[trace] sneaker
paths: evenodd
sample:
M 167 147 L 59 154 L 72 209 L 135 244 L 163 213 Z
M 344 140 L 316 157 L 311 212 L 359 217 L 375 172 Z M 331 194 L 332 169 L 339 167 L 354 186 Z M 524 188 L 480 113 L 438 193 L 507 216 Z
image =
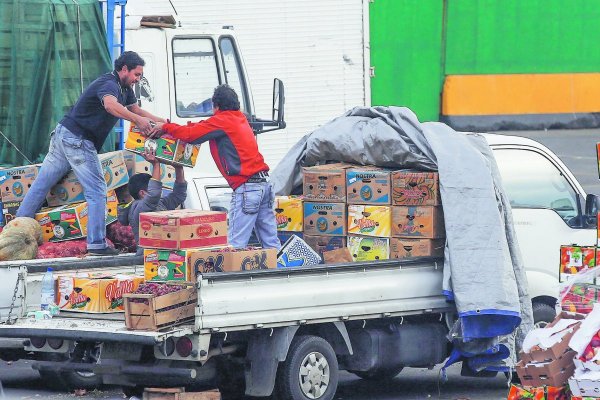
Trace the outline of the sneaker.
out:
M 119 250 L 109 247 L 105 247 L 107 248 L 99 249 L 88 249 L 88 253 L 89 255 L 100 256 L 111 256 L 118 255 L 120 254 Z

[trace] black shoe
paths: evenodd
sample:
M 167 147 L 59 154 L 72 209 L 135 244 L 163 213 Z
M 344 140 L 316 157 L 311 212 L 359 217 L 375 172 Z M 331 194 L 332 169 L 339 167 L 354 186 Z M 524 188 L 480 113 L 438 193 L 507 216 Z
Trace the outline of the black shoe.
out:
M 111 256 L 118 255 L 120 254 L 119 250 L 109 247 L 105 247 L 107 248 L 99 249 L 88 249 L 88 253 L 89 255 L 100 256 Z

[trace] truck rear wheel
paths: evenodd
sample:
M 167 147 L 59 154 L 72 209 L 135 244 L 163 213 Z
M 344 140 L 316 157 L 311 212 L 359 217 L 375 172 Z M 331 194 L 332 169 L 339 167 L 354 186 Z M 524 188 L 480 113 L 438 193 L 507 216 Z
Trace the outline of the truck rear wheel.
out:
M 71 389 L 96 389 L 102 386 L 102 377 L 91 372 L 81 371 L 66 371 L 61 374 L 63 379 Z M 70 355 L 69 360 L 70 362 L 86 364 L 95 364 L 99 361 L 101 347 L 100 349 L 100 344 L 83 346 L 81 344 L 77 344 L 74 352 Z
M 277 376 L 275 399 L 304 400 L 311 399 L 332 400 L 337 389 L 339 375 L 337 357 L 331 345 L 322 338 L 315 336 L 300 336 L 294 338 L 290 346 L 286 360 L 280 365 Z

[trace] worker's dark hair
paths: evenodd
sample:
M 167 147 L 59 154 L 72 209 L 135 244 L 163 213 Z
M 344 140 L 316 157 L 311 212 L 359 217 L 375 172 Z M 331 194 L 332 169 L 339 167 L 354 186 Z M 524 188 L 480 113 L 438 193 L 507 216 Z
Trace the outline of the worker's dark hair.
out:
M 227 84 L 223 84 L 216 87 L 213 94 L 212 99 L 213 106 L 218 107 L 220 111 L 235 110 L 240 110 L 240 103 L 237 95 L 235 91 Z
M 151 175 L 144 173 L 139 173 L 133 175 L 129 180 L 128 188 L 131 196 L 136 200 L 140 200 L 139 193 L 140 190 L 146 190 L 147 192 L 149 182 L 151 178 Z
M 138 66 L 144 66 L 145 62 L 136 52 L 130 51 L 124 51 L 114 62 L 114 66 L 116 71 L 120 71 L 125 65 L 129 71 L 136 68 Z

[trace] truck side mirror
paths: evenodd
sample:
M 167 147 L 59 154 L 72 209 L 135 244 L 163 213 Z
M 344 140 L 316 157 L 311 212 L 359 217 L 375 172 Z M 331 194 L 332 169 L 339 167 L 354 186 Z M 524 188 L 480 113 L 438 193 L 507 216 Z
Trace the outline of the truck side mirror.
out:
M 272 120 L 277 122 L 277 126 L 281 129 L 285 128 L 286 125 L 284 119 L 284 110 L 285 100 L 284 87 L 283 82 L 279 79 L 275 77 L 273 84 L 273 93 L 272 116 Z
M 588 194 L 586 197 L 584 219 L 585 219 L 585 223 L 588 227 L 592 227 L 597 226 L 598 221 L 597 220 L 598 212 L 600 209 L 600 197 L 594 194 Z

